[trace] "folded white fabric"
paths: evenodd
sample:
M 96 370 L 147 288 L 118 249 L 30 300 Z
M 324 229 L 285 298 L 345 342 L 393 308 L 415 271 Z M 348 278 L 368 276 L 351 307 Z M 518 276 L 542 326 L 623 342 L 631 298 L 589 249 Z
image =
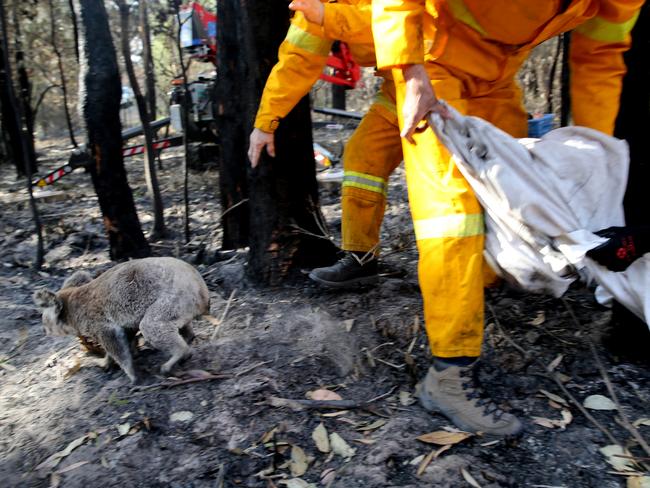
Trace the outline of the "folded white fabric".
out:
M 461 115 L 448 105 L 451 119 L 443 119 L 435 113 L 429 117 L 429 123 L 451 153 L 459 169 L 471 185 L 485 211 L 486 229 L 485 257 L 497 273 L 527 290 L 561 296 L 573 281 L 580 278 L 587 282 L 594 280 L 605 289 L 599 295 L 611 294 L 621 303 L 647 322 L 650 314 L 650 254 L 634 262 L 624 273 L 611 272 L 585 256 L 586 251 L 602 243 L 604 239 L 592 233 L 608 227 L 624 225 L 623 201 L 629 166 L 628 146 L 626 142 L 585 127 L 569 127 L 553 130 L 540 139 L 516 139 L 480 118 Z

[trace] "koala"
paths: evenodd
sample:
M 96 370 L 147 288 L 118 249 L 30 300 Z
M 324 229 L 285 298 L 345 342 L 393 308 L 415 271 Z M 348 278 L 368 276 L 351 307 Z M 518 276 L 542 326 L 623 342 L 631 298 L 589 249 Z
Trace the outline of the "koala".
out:
M 101 366 L 107 367 L 113 362 L 117 363 L 134 384 L 138 380 L 133 364 L 129 341 L 139 329 L 146 341 L 155 348 L 168 353 L 170 357 L 161 367 L 162 374 L 168 374 L 178 362 L 192 355 L 188 343 L 195 337 L 190 324 L 194 318 L 204 315 L 209 319 L 215 319 L 209 315 L 209 292 L 203 279 L 196 269 L 181 260 L 169 257 L 156 257 L 133 260 L 119 264 L 106 271 L 94 279 L 86 272 L 77 272 L 66 279 L 61 289 L 57 292 L 41 289 L 35 291 L 33 297 L 35 304 L 41 309 L 43 326 L 48 335 L 77 335 L 98 343 L 107 352 Z

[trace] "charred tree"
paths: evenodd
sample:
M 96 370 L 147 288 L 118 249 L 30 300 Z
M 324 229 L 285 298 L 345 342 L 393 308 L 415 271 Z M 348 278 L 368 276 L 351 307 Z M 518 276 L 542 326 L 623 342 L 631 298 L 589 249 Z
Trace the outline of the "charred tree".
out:
M 155 120 L 157 115 L 156 104 L 155 74 L 151 46 L 151 37 L 148 16 L 147 1 L 139 0 L 139 29 L 143 47 L 142 56 L 144 65 L 145 81 L 145 96 L 147 103 L 147 109 L 151 120 Z
M 77 17 L 75 8 L 74 4 L 74 0 L 68 0 L 68 5 L 69 7 L 71 20 L 73 28 L 73 35 L 75 54 L 77 62 L 81 61 L 80 60 L 79 45 L 79 37 Z
M 155 159 L 155 153 L 153 147 L 153 132 L 150 125 L 151 120 L 145 100 L 136 77 L 131 57 L 129 37 L 129 25 L 130 7 L 125 0 L 115 0 L 120 12 L 121 34 L 121 49 L 130 84 L 134 94 L 145 139 L 146 150 L 144 172 L 149 195 L 152 200 L 154 219 L 152 238 L 156 239 L 164 236 L 166 232 L 164 220 L 164 209 L 156 172 Z
M 624 78 L 619 112 L 615 128 L 615 136 L 626 140 L 629 144 L 630 156 L 630 167 L 624 203 L 626 222 L 627 226 L 650 225 L 650 217 L 648 213 L 647 187 L 650 180 L 650 148 L 647 143 L 647 127 L 650 120 L 650 54 L 650 3 L 646 2 L 642 8 L 636 24 L 632 32 L 632 47 L 625 55 L 627 72 Z M 647 349 L 650 339 L 648 325 L 620 304 L 614 301 L 610 333 L 605 342 L 612 353 L 627 360 L 648 361 Z
M 2 121 L 3 137 L 6 142 L 7 158 L 13 161 L 18 176 L 24 176 L 26 172 L 24 164 L 25 158 L 21 136 L 21 126 L 15 115 L 13 107 L 18 103 L 15 99 L 15 95 L 13 87 L 13 78 L 11 68 L 9 64 L 8 47 L 6 43 L 6 35 L 2 35 L 4 40 L 0 48 L 0 104 L 2 107 Z
M 220 134 L 222 155 L 221 189 L 226 211 L 244 198 L 248 187 L 249 205 L 242 205 L 227 215 L 248 213 L 248 229 L 240 220 L 233 229 L 224 224 L 224 243 L 242 241 L 248 236 L 250 249 L 248 270 L 250 278 L 261 283 L 277 283 L 283 280 L 291 269 L 333 262 L 336 248 L 326 236 L 323 221 L 318 205 L 318 193 L 313 155 L 309 101 L 307 97 L 283 120 L 275 134 L 276 158 L 270 158 L 264 152 L 259 167 L 248 171 L 247 184 L 242 174 L 250 166 L 246 154 L 248 138 L 265 81 L 277 60 L 278 47 L 286 35 L 289 24 L 289 13 L 283 0 L 262 1 L 218 0 L 219 91 Z M 232 230 L 238 232 L 234 239 L 227 233 Z
M 121 126 L 119 116 L 121 89 L 117 59 L 110 32 L 107 13 L 103 2 L 94 0 L 78 0 L 78 10 L 80 19 L 81 73 L 81 110 L 87 131 L 88 143 L 93 162 L 89 167 L 93 184 L 95 188 L 109 241 L 111 260 L 122 260 L 150 256 L 150 248 L 142 233 L 131 190 L 128 183 L 122 155 L 121 138 Z
M 13 119 L 12 126 L 18 128 L 17 143 L 20 145 L 23 169 L 22 174 L 24 176 L 37 236 L 37 246 L 34 266 L 37 270 L 42 266 L 44 250 L 42 231 L 40 217 L 32 191 L 31 169 L 36 167 L 34 151 L 29 151 L 28 145 L 33 141 L 33 135 L 29 133 L 22 108 L 15 93 L 13 85 L 11 66 L 8 53 L 7 25 L 4 4 L 0 0 L 0 28 L 2 32 L 2 67 L 2 79 L 6 80 L 6 99 L 2 99 L 3 119 L 6 114 Z M 13 153 L 17 165 L 18 163 L 17 152 Z
M 59 48 L 56 34 L 57 32 L 55 18 L 56 14 L 54 9 L 53 0 L 48 0 L 50 15 L 50 41 L 55 55 L 57 59 L 57 65 L 59 73 L 60 85 L 63 98 L 63 105 L 66 122 L 67 127 L 71 144 L 76 148 L 79 147 L 74 136 L 74 132 L 68 102 L 68 94 L 65 73 L 63 63 L 62 54 Z
M 648 137 L 647 128 L 650 121 L 650 3 L 646 2 L 642 8 L 636 24 L 632 32 L 632 47 L 625 55 L 625 60 L 627 72 L 624 78 L 620 104 L 620 111 L 616 122 L 615 136 L 627 140 L 630 150 L 630 170 L 624 203 L 627 225 L 650 224 L 650 217 L 648 213 L 647 187 L 650 180 L 650 147 L 647 142 Z

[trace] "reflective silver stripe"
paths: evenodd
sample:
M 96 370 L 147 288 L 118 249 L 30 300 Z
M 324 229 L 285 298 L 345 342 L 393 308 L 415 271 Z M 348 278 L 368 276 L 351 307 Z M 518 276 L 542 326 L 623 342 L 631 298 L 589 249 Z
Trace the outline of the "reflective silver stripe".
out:
M 614 22 L 608 21 L 598 16 L 593 18 L 578 26 L 575 30 L 581 34 L 593 40 L 604 42 L 620 42 L 624 41 L 634 26 L 640 12 L 636 12 L 632 18 L 623 22 Z
M 414 228 L 417 240 L 421 240 L 435 238 L 458 237 L 470 237 L 484 234 L 484 224 L 483 213 L 477 214 L 455 214 L 432 218 L 415 220 L 414 223 Z
M 362 173 L 353 171 L 344 171 L 343 187 L 354 187 L 381 194 L 387 195 L 387 182 L 383 178 L 372 175 Z
M 313 54 L 321 56 L 328 56 L 332 42 L 303 30 L 294 24 L 291 24 L 286 37 L 286 41 L 287 41 L 295 46 Z

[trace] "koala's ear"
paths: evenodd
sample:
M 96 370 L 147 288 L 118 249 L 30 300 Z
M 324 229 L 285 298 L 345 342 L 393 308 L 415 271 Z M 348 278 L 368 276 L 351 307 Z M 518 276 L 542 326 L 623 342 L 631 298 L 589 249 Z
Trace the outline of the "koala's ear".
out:
M 45 289 L 39 289 L 34 292 L 33 296 L 33 300 L 36 305 L 41 308 L 45 308 L 54 307 L 58 313 L 62 308 L 62 303 L 61 298 L 57 297 L 55 293 L 49 290 Z
M 65 280 L 61 288 L 62 289 L 80 286 L 89 282 L 93 280 L 92 276 L 88 272 L 84 271 L 77 271 Z

